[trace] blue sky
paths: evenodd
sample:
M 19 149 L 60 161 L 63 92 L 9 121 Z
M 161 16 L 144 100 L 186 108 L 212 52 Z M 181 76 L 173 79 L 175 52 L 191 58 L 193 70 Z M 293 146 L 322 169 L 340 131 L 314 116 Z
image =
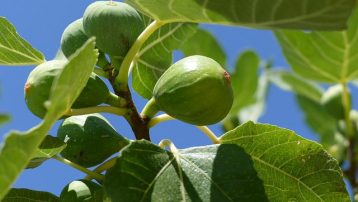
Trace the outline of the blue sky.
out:
M 92 1 L 85 0 L 77 1 L 70 0 L 52 1 L 39 0 L 35 1 L 21 0 L 1 0 L 0 16 L 4 16 L 16 26 L 19 33 L 35 47 L 44 53 L 48 61 L 52 59 L 59 47 L 61 35 L 66 26 L 73 21 L 81 17 L 85 9 Z M 258 30 L 212 25 L 202 25 L 217 37 L 228 55 L 228 64 L 229 68 L 233 66 L 239 53 L 247 49 L 252 49 L 258 52 L 262 59 L 273 59 L 275 65 L 284 68 L 287 64 L 271 31 L 263 30 Z M 28 129 L 37 124 L 40 120 L 30 113 L 26 107 L 23 94 L 23 86 L 32 67 L 0 67 L 0 112 L 10 113 L 13 121 L 0 129 L 0 139 L 10 130 L 14 129 L 22 131 Z M 312 139 L 316 139 L 314 135 L 307 127 L 304 122 L 303 117 L 297 106 L 293 95 L 271 86 L 265 115 L 261 118 L 259 122 L 272 124 L 293 130 L 302 136 Z M 38 169 L 24 171 L 14 186 L 47 191 L 58 194 L 69 181 L 84 177 L 83 174 L 51 159 Z M 159 125 L 151 131 L 153 142 L 158 143 L 161 139 L 168 138 L 172 140 L 178 148 L 183 148 L 210 144 L 209 140 L 194 127 L 177 121 L 172 121 Z M 130 128 L 122 118 L 106 115 L 118 131 L 129 138 L 133 138 Z M 145 100 L 134 94 L 134 99 L 140 109 L 144 106 Z M 222 133 L 219 126 L 210 126 L 217 135 Z M 56 135 L 57 125 L 49 134 Z

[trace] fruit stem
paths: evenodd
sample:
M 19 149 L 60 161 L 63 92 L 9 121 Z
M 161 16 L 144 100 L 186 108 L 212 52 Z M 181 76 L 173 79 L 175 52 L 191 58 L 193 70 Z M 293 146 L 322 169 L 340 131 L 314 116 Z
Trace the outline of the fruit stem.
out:
M 152 119 L 155 115 L 156 114 L 159 112 L 159 107 L 156 103 L 154 97 L 150 99 L 146 104 L 141 113 L 141 116 L 147 119 Z
M 160 123 L 163 122 L 171 120 L 175 120 L 176 119 L 172 117 L 167 114 L 161 114 L 163 115 L 159 115 L 151 119 L 148 124 L 148 127 L 151 128 Z
M 128 113 L 128 109 L 126 108 L 122 108 L 110 106 L 94 106 L 96 107 L 92 107 L 77 109 L 71 109 L 64 115 L 67 116 L 72 116 L 89 114 L 96 113 L 108 113 L 115 114 L 120 116 L 124 116 Z
M 121 107 L 119 108 L 125 107 L 127 103 L 126 102 L 124 99 L 114 94 L 115 93 L 110 93 L 106 101 L 104 102 L 107 104 L 114 107 Z
M 200 130 L 211 140 L 213 144 L 220 144 L 221 142 L 221 140 L 206 126 L 195 126 Z M 171 120 L 175 120 L 176 119 L 172 117 L 167 114 L 162 114 L 150 120 L 148 124 L 148 127 L 153 127 L 158 124 L 162 122 Z
M 206 126 L 195 126 L 200 130 L 211 140 L 213 144 L 220 144 L 221 142 L 219 138 Z
M 128 81 L 128 74 L 131 64 L 144 43 L 145 43 L 148 38 L 159 28 L 164 24 L 163 22 L 155 20 L 148 26 L 146 28 L 140 35 L 134 43 L 125 57 L 120 67 L 118 76 L 116 78 L 116 84 L 119 85 L 118 89 L 122 90 L 126 90 Z
M 106 170 L 110 169 L 111 168 L 115 165 L 116 162 L 118 157 L 114 157 L 95 168 L 93 171 L 94 172 L 99 174 Z M 91 175 L 87 175 L 85 178 L 85 179 L 90 180 L 94 179 L 93 178 Z
M 108 79 L 109 78 L 107 73 L 102 69 L 98 68 L 94 68 L 94 71 L 93 72 L 99 76 L 103 77 Z
M 159 147 L 163 148 L 161 149 L 166 149 L 164 148 L 168 147 L 170 151 L 174 154 L 174 155 L 176 158 L 179 153 L 178 149 L 176 147 L 172 141 L 168 139 L 163 139 L 165 140 L 161 140 L 159 144 L 158 143 Z
M 54 159 L 65 164 L 78 170 L 89 175 L 94 179 L 99 180 L 97 181 L 102 181 L 104 180 L 104 176 L 95 172 L 88 170 L 88 169 L 81 166 L 70 161 L 59 156 L 53 156 L 55 157 L 51 157 Z

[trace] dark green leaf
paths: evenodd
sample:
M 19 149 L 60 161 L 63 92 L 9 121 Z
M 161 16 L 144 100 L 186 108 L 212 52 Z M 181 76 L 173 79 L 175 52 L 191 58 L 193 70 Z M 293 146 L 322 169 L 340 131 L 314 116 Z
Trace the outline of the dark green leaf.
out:
M 162 27 L 151 36 L 138 54 L 137 58 L 133 65 L 133 70 L 132 77 L 133 79 L 132 84 L 135 91 L 145 98 L 149 99 L 152 97 L 152 93 L 155 83 L 164 72 L 168 68 L 169 68 L 173 61 L 172 56 L 174 50 L 179 48 L 184 41 L 192 36 L 195 32 L 197 28 L 197 24 L 181 23 L 170 23 Z
M 27 65 L 34 65 L 43 63 L 45 59 L 42 53 L 35 49 L 26 41 L 18 35 L 14 26 L 4 17 L 0 17 L 0 65 L 20 66 Z
M 190 38 L 184 42 L 180 48 L 180 49 L 184 54 L 186 56 L 198 55 L 202 55 L 213 59 L 222 65 L 222 67 L 226 68 L 226 56 L 225 52 L 219 43 L 213 35 L 209 32 L 201 28 L 198 28 L 197 32 Z
M 280 43 L 285 56 L 295 72 L 306 78 L 324 82 L 336 83 L 353 80 L 358 78 L 358 69 L 356 65 L 358 61 L 358 56 L 357 52 L 358 46 L 358 8 L 351 17 L 348 26 L 348 30 L 343 32 L 316 32 L 294 31 L 279 31 L 275 33 Z
M 262 182 L 258 177 L 253 165 L 252 159 L 242 148 L 236 145 L 216 145 L 179 150 L 178 154 L 173 154 L 164 150 L 157 146 L 145 141 L 138 141 L 133 143 L 123 151 L 116 164 L 107 174 L 104 185 L 107 192 L 112 201 L 202 201 L 268 201 L 264 189 Z
M 2 202 L 58 202 L 59 200 L 60 199 L 56 196 L 52 194 L 47 192 L 37 191 L 26 189 L 11 189 L 4 199 L 3 198 Z
M 186 22 L 211 23 L 229 25 L 237 25 L 258 28 L 286 28 L 336 30 L 346 28 L 346 21 L 354 6 L 354 0 L 342 0 L 338 1 L 322 0 L 309 1 L 295 0 L 270 0 L 272 1 L 262 0 L 251 1 L 245 0 L 155 0 L 128 0 L 127 2 L 133 6 L 154 19 L 166 22 Z
M 346 201 L 350 201 L 343 179 L 343 174 L 336 160 L 334 159 L 318 144 L 300 137 L 292 131 L 274 126 L 263 124 L 256 124 L 249 122 L 227 133 L 220 138 L 224 144 L 235 144 L 241 147 L 247 153 L 251 156 L 253 162 L 253 166 L 257 173 L 258 178 L 262 180 L 269 201 Z
M 319 103 L 323 94 L 323 89 L 321 88 L 316 84 L 292 73 L 285 71 L 271 71 L 269 74 L 270 81 L 277 85 L 279 87 L 284 90 L 290 91 L 298 95 L 306 97 Z
M 47 135 L 37 150 L 35 155 L 32 158 L 30 162 L 27 167 L 28 168 L 35 168 L 39 166 L 45 161 L 60 153 L 66 146 L 66 144 L 58 138 Z

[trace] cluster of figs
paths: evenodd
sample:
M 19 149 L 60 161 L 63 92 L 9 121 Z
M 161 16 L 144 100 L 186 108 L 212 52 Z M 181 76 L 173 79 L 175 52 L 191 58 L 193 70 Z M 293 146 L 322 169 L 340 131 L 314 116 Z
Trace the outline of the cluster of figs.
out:
M 104 57 L 99 58 L 97 66 L 101 67 L 104 58 L 109 58 L 113 60 L 123 59 L 137 38 L 146 27 L 141 14 L 129 5 L 124 3 L 111 1 L 96 1 L 87 7 L 82 18 L 73 22 L 64 30 L 61 41 L 61 50 L 66 58 L 48 61 L 38 66 L 30 73 L 24 89 L 26 103 L 30 111 L 39 118 L 44 118 L 46 111 L 45 103 L 49 98 L 52 84 L 54 80 L 61 72 L 70 57 L 91 37 L 96 37 L 96 47 Z M 153 91 L 152 106 L 179 120 L 195 125 L 208 125 L 216 123 L 223 119 L 228 113 L 232 105 L 233 97 L 229 74 L 215 61 L 207 57 L 196 55 L 180 60 L 167 69 L 157 82 Z M 58 130 L 57 136 L 68 145 L 61 153 L 63 157 L 84 167 L 92 167 L 99 164 L 131 142 L 116 132 L 116 131 L 104 117 L 98 114 L 90 114 L 78 116 L 65 117 Z M 100 76 L 92 73 L 86 86 L 71 108 L 76 109 L 96 106 L 104 104 L 110 104 L 111 93 L 107 86 Z M 97 189 L 98 185 L 94 182 L 81 180 L 72 182 L 62 191 L 61 198 L 67 201 L 82 201 L 91 196 L 91 189 Z M 78 191 L 83 194 L 72 194 Z M 82 191 L 88 189 L 88 192 Z

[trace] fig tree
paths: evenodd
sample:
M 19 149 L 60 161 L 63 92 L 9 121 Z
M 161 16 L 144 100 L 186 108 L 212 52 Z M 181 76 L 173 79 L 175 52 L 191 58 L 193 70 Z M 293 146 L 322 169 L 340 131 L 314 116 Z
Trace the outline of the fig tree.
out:
M 153 97 L 157 105 L 159 105 L 160 109 L 173 117 L 188 123 L 196 125 L 208 125 L 216 123 L 223 119 L 229 111 L 233 102 L 233 94 L 229 74 L 215 61 L 207 57 L 196 55 L 198 56 L 191 56 L 183 59 L 174 64 L 168 69 L 164 73 L 159 79 L 156 84 L 153 91 Z
M 52 60 L 44 63 L 38 66 L 30 73 L 24 88 L 25 94 L 25 100 L 27 105 L 29 109 L 32 113 L 40 118 L 44 117 L 46 113 L 46 109 L 44 104 L 49 98 L 52 84 L 54 80 L 59 74 L 66 63 L 66 61 L 62 60 Z M 93 73 L 89 79 L 87 84 L 80 95 L 75 102 L 71 108 L 82 108 L 87 107 L 96 106 L 106 101 L 110 93 L 106 85 L 98 76 Z
M 115 130 L 104 117 L 98 114 L 89 114 L 91 115 L 73 116 L 65 119 L 59 128 L 56 135 L 68 145 L 61 153 L 62 156 L 67 159 L 84 167 L 91 167 L 97 165 L 118 151 L 129 143 L 127 139 L 118 134 Z
M 95 193 L 101 190 L 102 188 L 101 186 L 91 181 L 81 179 L 83 180 L 77 180 L 70 183 L 64 187 L 60 195 L 60 201 L 67 202 L 76 202 L 89 201 L 93 201 Z
M 144 23 L 138 12 L 133 8 L 127 4 L 119 2 L 109 1 L 96 1 L 87 7 L 83 17 L 83 24 L 85 32 L 89 36 L 95 36 L 97 47 L 104 52 L 112 56 L 124 57 L 136 39 L 144 29 Z
M 64 31 L 62 35 L 61 42 L 61 47 L 62 51 L 67 58 L 71 56 L 78 49 L 89 39 L 85 32 L 83 28 L 83 23 L 82 19 L 78 19 L 69 25 L 68 26 Z

